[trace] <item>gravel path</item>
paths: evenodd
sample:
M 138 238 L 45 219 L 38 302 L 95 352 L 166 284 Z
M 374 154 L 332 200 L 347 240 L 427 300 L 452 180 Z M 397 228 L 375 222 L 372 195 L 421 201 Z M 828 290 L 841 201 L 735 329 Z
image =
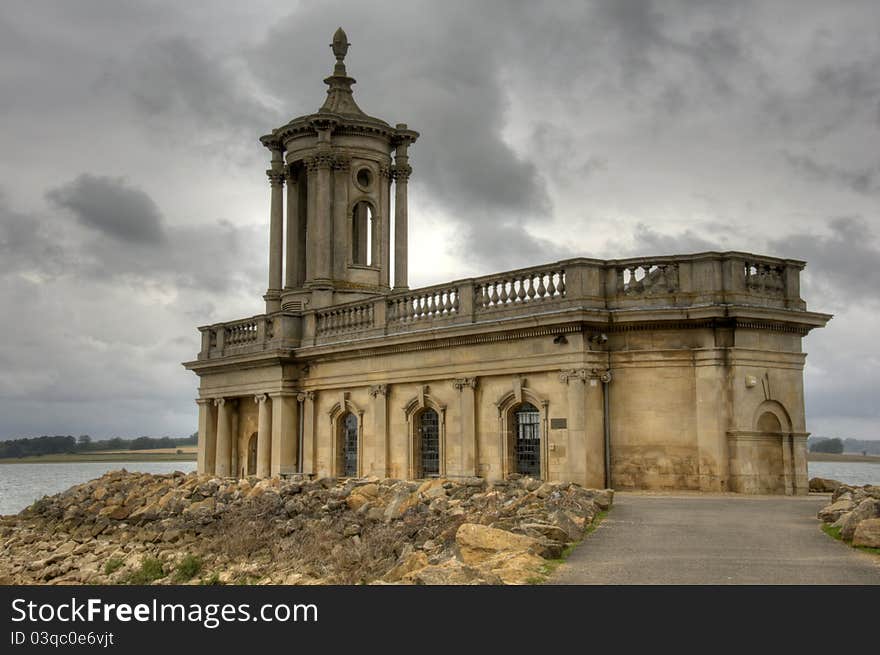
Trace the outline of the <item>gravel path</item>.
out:
M 830 495 L 811 495 L 807 497 L 637 493 L 618 492 L 608 518 L 571 555 L 549 580 L 548 584 L 880 584 L 880 557 L 860 552 L 832 539 L 821 532 L 816 512 L 829 501 Z

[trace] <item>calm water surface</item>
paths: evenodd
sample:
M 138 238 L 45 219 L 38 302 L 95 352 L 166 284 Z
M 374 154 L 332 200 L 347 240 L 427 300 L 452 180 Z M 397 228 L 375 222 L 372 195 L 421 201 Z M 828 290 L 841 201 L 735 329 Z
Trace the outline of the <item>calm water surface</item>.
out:
M 110 471 L 124 469 L 131 471 L 150 473 L 169 473 L 175 471 L 190 472 L 196 469 L 196 461 L 168 461 L 166 462 L 114 462 L 38 463 L 0 464 L 0 515 L 17 513 L 44 495 L 52 495 L 63 491 L 72 486 L 97 478 Z
M 808 462 L 808 474 L 810 478 L 819 477 L 837 480 L 848 484 L 861 485 L 867 484 L 880 485 L 880 463 L 874 462 Z
M 196 467 L 196 462 L 171 461 L 167 462 L 101 462 L 0 464 L 0 514 L 14 514 L 22 510 L 42 496 L 55 494 L 72 486 L 99 477 L 109 471 L 124 468 L 129 471 L 153 473 L 169 473 L 175 471 L 192 472 Z M 880 463 L 856 462 L 808 462 L 809 477 L 819 477 L 835 479 L 850 484 L 880 484 Z

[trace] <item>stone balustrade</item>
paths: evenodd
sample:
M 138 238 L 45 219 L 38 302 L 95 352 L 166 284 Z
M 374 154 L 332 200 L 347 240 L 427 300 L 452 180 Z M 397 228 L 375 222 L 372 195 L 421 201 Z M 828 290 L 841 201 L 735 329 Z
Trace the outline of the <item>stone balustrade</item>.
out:
M 320 337 L 325 336 L 357 332 L 371 328 L 374 323 L 373 302 L 360 302 L 354 304 L 350 303 L 320 310 L 315 313 L 316 335 Z
M 544 269 L 525 269 L 474 280 L 474 295 L 477 311 L 486 311 L 506 308 L 511 305 L 531 303 L 564 298 L 566 294 L 565 277 L 565 269 L 552 267 Z
M 402 294 L 389 297 L 387 314 L 389 324 L 409 324 L 420 321 L 431 321 L 451 317 L 457 314 L 460 308 L 460 294 L 457 286 L 442 286 L 410 291 Z
M 806 305 L 800 297 L 799 276 L 805 262 L 737 252 L 709 252 L 690 255 L 612 260 L 577 258 L 542 266 L 460 280 L 421 289 L 398 291 L 344 304 L 294 312 L 284 311 L 201 328 L 203 339 L 200 358 L 207 359 L 249 352 L 337 343 L 354 338 L 367 338 L 427 329 L 438 329 L 491 321 L 513 320 L 543 313 L 576 310 L 607 312 L 705 307 L 715 305 L 737 305 L 804 311 Z

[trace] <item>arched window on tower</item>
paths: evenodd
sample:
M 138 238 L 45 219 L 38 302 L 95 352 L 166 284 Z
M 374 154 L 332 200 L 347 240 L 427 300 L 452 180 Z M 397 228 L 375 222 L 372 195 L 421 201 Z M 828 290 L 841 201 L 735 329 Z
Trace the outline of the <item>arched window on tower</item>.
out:
M 373 261 L 373 235 L 375 214 L 371 205 L 365 201 L 359 201 L 354 206 L 352 212 L 351 235 L 352 263 L 356 265 L 376 265 Z

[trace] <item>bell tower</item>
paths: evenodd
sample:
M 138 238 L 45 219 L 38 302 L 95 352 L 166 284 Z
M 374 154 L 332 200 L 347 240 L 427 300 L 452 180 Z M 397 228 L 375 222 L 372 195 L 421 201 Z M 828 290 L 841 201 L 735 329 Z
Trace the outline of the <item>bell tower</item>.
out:
M 344 62 L 350 43 L 341 27 L 334 34 L 331 47 L 336 60 L 332 74 L 323 81 L 328 85 L 327 97 L 317 113 L 297 117 L 259 140 L 272 153 L 268 173 L 271 188 L 269 282 L 265 298 L 267 313 L 283 310 L 298 311 L 353 301 L 391 292 L 391 196 L 394 183 L 394 289 L 407 288 L 407 183 L 411 170 L 408 160 L 408 148 L 420 135 L 403 124 L 391 125 L 364 113 L 354 101 L 352 87 L 356 80 L 348 76 Z

